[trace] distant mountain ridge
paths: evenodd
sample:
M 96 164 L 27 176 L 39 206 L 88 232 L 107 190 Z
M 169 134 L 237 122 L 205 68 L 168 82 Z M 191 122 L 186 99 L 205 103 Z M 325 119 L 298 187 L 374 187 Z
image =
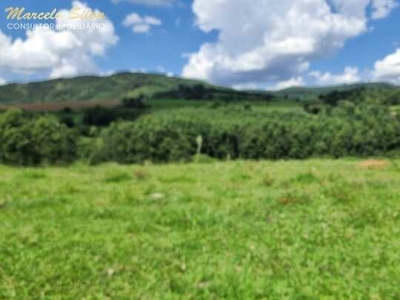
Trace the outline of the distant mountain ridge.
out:
M 177 97 L 195 99 L 196 93 L 200 93 L 203 99 L 234 99 L 267 100 L 273 97 L 304 99 L 328 93 L 334 90 L 342 91 L 360 87 L 386 89 L 393 89 L 398 87 L 385 83 L 370 83 L 329 87 L 295 87 L 275 92 L 261 91 L 239 91 L 229 88 L 216 86 L 202 81 L 166 76 L 158 74 L 132 73 L 119 73 L 106 77 L 90 76 L 25 83 L 16 83 L 0 86 L 0 104 L 25 103 L 47 103 L 69 101 L 118 100 L 124 97 L 142 94 L 157 98 L 173 98 Z
M 192 86 L 200 84 L 209 87 L 212 86 L 199 81 L 193 80 L 183 79 L 154 74 L 132 73 L 120 73 L 106 77 L 90 76 L 75 77 L 77 78 L 57 79 L 39 82 L 23 83 L 24 84 L 17 83 L 0 86 L 0 103 L 4 104 L 9 103 L 30 103 L 45 102 L 78 101 L 101 100 L 120 99 L 130 94 L 146 94 L 151 95 L 176 89 L 181 85 Z
M 311 96 L 315 96 L 327 94 L 334 91 L 345 91 L 354 89 L 358 88 L 375 89 L 397 89 L 400 87 L 388 83 L 380 82 L 375 83 L 361 83 L 342 85 L 327 86 L 317 87 L 293 87 L 281 90 L 274 93 L 276 95 L 280 96 L 284 96 L 294 98 L 302 98 Z

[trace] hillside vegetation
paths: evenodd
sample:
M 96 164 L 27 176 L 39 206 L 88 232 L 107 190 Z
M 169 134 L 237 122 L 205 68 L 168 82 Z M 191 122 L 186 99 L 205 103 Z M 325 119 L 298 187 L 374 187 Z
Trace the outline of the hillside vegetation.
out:
M 399 154 L 400 147 L 400 117 L 384 106 L 344 104 L 333 107 L 328 107 L 317 114 L 311 114 L 298 109 L 282 111 L 276 110 L 269 106 L 232 105 L 197 107 L 155 111 L 147 113 L 147 108 L 131 107 L 121 107 L 113 109 L 95 108 L 85 111 L 81 121 L 74 121 L 74 112 L 63 112 L 59 119 L 55 116 L 25 113 L 18 110 L 10 110 L 0 115 L 0 162 L 15 165 L 31 165 L 64 164 L 79 160 L 94 164 L 113 161 L 126 164 L 150 161 L 156 163 L 179 162 L 189 162 L 199 155 L 221 160 L 232 159 L 304 159 L 314 157 L 332 157 L 337 158 L 349 156 L 367 157 Z
M 141 94 L 156 98 L 183 98 L 188 99 L 219 98 L 246 98 L 269 99 L 269 94 L 240 92 L 230 89 L 215 86 L 199 81 L 166 76 L 154 74 L 132 73 L 121 73 L 106 77 L 87 76 L 68 79 L 59 79 L 47 81 L 22 84 L 11 84 L 0 87 L 0 104 L 23 103 L 38 103 L 69 101 L 79 101 L 120 100 L 127 96 L 136 96 Z
M 295 87 L 284 89 L 275 93 L 276 96 L 281 97 L 295 98 L 304 99 L 310 99 L 315 98 L 321 95 L 325 95 L 335 91 L 344 92 L 356 89 L 359 89 L 387 91 L 397 90 L 400 89 L 396 86 L 387 83 L 357 83 L 359 84 L 339 85 L 335 86 L 317 87 Z
M 93 164 L 108 162 L 117 162 L 127 164 L 151 161 L 155 163 L 190 162 L 194 157 L 203 156 L 213 159 L 304 159 L 318 157 L 339 158 L 349 156 L 361 157 L 384 156 L 397 156 L 400 152 L 400 90 L 390 85 L 375 84 L 354 86 L 350 89 L 340 88 L 306 99 L 286 97 L 280 98 L 259 92 L 240 92 L 211 86 L 194 81 L 188 81 L 156 75 L 126 73 L 104 78 L 88 78 L 87 88 L 78 78 L 38 83 L 49 88 L 59 84 L 63 87 L 62 98 L 67 85 L 71 84 L 71 93 L 95 93 L 90 82 L 104 81 L 104 92 L 126 94 L 117 101 L 69 101 L 42 103 L 16 104 L 28 111 L 15 109 L 0 111 L 0 163 L 18 165 L 68 164 L 79 160 Z M 27 84 L 37 92 L 32 94 L 33 99 L 44 91 L 32 84 Z M 145 87 L 153 86 L 153 94 L 143 93 Z M 135 84 L 142 92 L 129 91 Z M 154 86 L 161 88 L 156 93 Z M 46 107 L 48 111 L 40 111 Z
M 368 164 L 353 160 L 312 160 L 302 162 L 235 162 L 157 166 L 119 166 L 111 164 L 94 167 L 78 165 L 68 168 L 28 169 L 0 167 L 0 287 L 0 299 L 239 299 L 399 299 L 400 253 L 400 171 L 396 166 L 400 162 Z
M 125 97 L 133 97 L 142 94 L 150 98 L 161 99 L 212 100 L 221 100 L 225 101 L 236 100 L 260 100 L 267 101 L 274 99 L 311 100 L 316 99 L 321 95 L 325 95 L 335 91 L 343 92 L 361 88 L 370 91 L 399 91 L 398 87 L 384 83 L 372 83 L 325 87 L 296 87 L 274 92 L 258 91 L 238 91 L 209 84 L 204 82 L 155 74 L 133 73 L 121 73 L 102 77 L 88 76 L 66 79 L 60 79 L 22 84 L 12 84 L 0 86 L 0 104 L 14 104 L 49 103 L 71 101 L 83 101 L 120 100 Z
M 120 99 L 128 93 L 147 93 L 152 94 L 158 92 L 163 92 L 178 88 L 179 84 L 193 85 L 199 82 L 186 80 L 175 78 L 170 78 L 160 75 L 133 73 L 122 73 L 106 77 L 87 76 L 68 79 L 61 79 L 23 84 L 12 84 L 0 87 L 0 103 L 9 103 L 14 102 L 23 103 L 46 102 L 89 100 Z

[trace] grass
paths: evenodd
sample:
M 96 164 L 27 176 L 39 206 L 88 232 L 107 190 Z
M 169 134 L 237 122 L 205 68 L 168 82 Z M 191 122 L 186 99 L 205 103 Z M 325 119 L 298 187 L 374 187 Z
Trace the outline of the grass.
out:
M 361 169 L 357 160 L 311 160 L 283 162 L 213 162 L 201 164 L 154 166 L 121 166 L 110 164 L 94 167 L 77 165 L 67 168 L 27 169 L 0 167 L 0 299 L 399 299 L 400 255 L 400 172 L 393 166 L 378 169 Z

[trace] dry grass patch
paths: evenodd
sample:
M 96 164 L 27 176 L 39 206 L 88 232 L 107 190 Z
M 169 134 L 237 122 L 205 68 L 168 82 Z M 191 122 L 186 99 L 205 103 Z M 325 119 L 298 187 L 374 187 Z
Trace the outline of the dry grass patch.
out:
M 390 163 L 390 162 L 383 160 L 367 160 L 358 164 L 358 168 L 365 169 L 381 169 L 387 167 Z

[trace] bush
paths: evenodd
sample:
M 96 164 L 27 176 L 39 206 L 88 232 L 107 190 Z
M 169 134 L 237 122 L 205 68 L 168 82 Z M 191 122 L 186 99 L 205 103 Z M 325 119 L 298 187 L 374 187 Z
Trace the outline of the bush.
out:
M 76 137 L 74 133 L 64 125 L 59 123 L 56 119 L 46 117 L 34 118 L 25 117 L 22 111 L 13 109 L 8 111 L 0 116 L 0 162 L 8 164 L 23 165 L 57 164 L 68 163 L 75 159 L 76 147 Z
M 113 124 L 103 132 L 102 136 L 103 142 L 102 154 L 109 160 L 124 163 L 141 163 L 146 160 L 150 160 L 154 162 L 187 161 L 196 153 L 196 134 L 190 132 L 190 123 L 185 124 L 180 122 L 162 123 L 154 122 L 150 120 L 143 121 L 131 122 L 118 122 Z

